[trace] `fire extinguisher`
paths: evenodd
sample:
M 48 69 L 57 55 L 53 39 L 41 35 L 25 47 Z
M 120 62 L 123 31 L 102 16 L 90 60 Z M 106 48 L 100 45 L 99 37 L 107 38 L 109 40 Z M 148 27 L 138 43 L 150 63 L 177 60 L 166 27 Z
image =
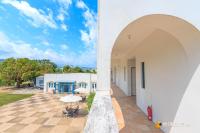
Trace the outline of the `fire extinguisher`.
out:
M 148 106 L 147 108 L 148 118 L 149 121 L 152 121 L 152 106 Z

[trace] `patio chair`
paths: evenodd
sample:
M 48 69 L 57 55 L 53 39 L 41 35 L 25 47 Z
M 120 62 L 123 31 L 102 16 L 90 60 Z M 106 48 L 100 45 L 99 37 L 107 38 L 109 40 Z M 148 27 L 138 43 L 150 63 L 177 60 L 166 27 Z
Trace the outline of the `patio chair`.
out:
M 78 115 L 79 111 L 79 106 L 77 106 L 73 111 L 73 117 Z
M 73 112 L 75 111 L 71 108 L 69 108 L 68 105 L 65 109 L 64 111 L 63 109 L 63 114 L 68 117 L 73 117 Z
M 68 110 L 70 111 L 64 110 L 63 113 L 66 117 L 73 117 L 74 115 L 74 114 L 73 110 Z
M 86 96 L 81 96 L 82 98 L 81 102 L 85 102 L 86 100 Z
M 68 117 L 69 115 L 69 111 L 65 110 L 63 110 L 63 115 Z

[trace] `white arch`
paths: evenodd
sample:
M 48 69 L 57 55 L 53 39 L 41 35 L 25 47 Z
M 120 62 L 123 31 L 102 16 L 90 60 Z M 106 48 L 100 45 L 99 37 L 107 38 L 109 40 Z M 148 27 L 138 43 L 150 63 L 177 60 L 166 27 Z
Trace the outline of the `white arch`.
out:
M 189 120 L 185 115 L 192 110 L 186 108 L 192 108 L 200 111 L 200 107 L 196 106 L 189 106 L 185 104 L 190 101 L 191 103 L 192 99 L 186 99 L 188 92 L 193 93 L 198 93 L 198 92 L 191 83 L 199 78 L 192 78 L 196 75 L 200 62 L 200 52 L 198 52 L 200 49 L 200 32 L 194 26 L 183 20 L 174 16 L 158 14 L 144 16 L 137 20 L 131 23 L 121 32 L 117 38 L 113 47 L 112 52 L 111 58 L 121 60 L 128 59 L 130 55 L 130 57 L 136 57 L 140 60 L 144 60 L 156 68 L 163 70 L 161 73 L 154 74 L 158 71 L 154 70 L 152 74 L 152 68 L 148 72 L 150 76 L 156 75 L 158 76 L 164 74 L 170 77 L 170 76 L 175 77 L 173 80 L 167 80 L 170 82 L 166 84 L 163 80 L 156 79 L 152 80 L 155 77 L 149 77 L 149 80 L 147 84 L 150 89 L 144 91 L 139 89 L 141 87 L 137 86 L 137 90 L 138 90 L 137 94 L 140 95 L 139 100 L 137 103 L 140 108 L 145 112 L 145 110 L 148 105 L 147 101 L 151 101 L 150 104 L 154 103 L 155 111 L 155 121 L 160 119 L 169 122 L 179 122 L 183 121 L 184 125 L 185 124 L 191 123 L 187 121 L 196 121 L 200 120 L 200 116 L 198 120 L 195 115 Z M 163 40 L 156 41 L 156 36 L 163 39 L 170 40 L 172 41 L 165 44 L 167 45 L 166 50 L 170 47 L 172 55 L 167 58 L 166 54 L 164 49 L 162 49 L 164 54 L 163 55 L 161 51 L 155 51 L 163 56 L 159 62 L 168 63 L 172 64 L 164 64 L 169 67 L 162 66 L 154 65 L 150 62 L 155 62 L 156 55 L 151 57 L 141 55 L 146 53 L 137 51 L 141 49 L 141 45 L 146 45 L 146 51 L 150 51 L 150 46 L 151 41 L 156 44 L 157 42 L 162 43 L 166 43 Z M 168 127 L 162 128 L 167 132 L 183 132 L 192 130 L 199 127 L 194 125 L 192 128 L 185 127 L 181 128 Z M 156 98 L 160 99 L 161 103 L 165 104 L 171 108 L 169 115 L 164 116 L 163 113 L 166 114 L 165 110 L 159 109 L 159 106 L 166 107 L 156 103 Z M 162 88 L 162 86 L 155 83 L 159 82 L 163 84 L 165 89 L 169 88 L 173 88 L 175 90 L 167 91 L 163 90 L 158 94 L 148 94 L 157 92 L 151 90 L 157 88 L 157 91 L 159 91 L 158 87 Z M 162 92 L 171 93 L 171 98 L 173 98 L 168 100 L 174 102 L 171 107 L 167 102 L 167 97 L 163 98 L 165 94 L 163 96 Z M 171 82 L 175 81 L 172 86 L 166 86 Z M 171 71 L 167 72 L 162 72 L 170 68 Z M 151 45 L 157 47 L 160 45 Z M 152 61 L 148 62 L 146 58 Z M 166 61 L 161 61 L 162 59 L 166 59 Z M 146 95 L 146 98 L 140 98 Z M 152 99 L 152 96 L 157 97 Z M 162 44 L 163 48 L 166 46 Z M 174 68 L 176 71 L 172 72 Z M 158 98 L 160 94 L 162 97 Z M 178 62 L 178 65 L 174 64 Z M 185 110 L 189 112 L 183 111 Z

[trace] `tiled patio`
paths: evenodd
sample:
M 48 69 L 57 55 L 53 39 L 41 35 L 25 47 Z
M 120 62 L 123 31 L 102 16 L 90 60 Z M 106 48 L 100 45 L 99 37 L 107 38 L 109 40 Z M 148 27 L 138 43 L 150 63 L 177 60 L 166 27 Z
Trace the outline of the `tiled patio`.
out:
M 85 110 L 81 110 L 79 116 L 75 118 L 67 118 L 62 115 L 63 105 L 64 107 L 63 103 L 59 102 L 59 96 L 57 95 L 44 94 L 40 93 L 35 95 L 30 98 L 19 101 L 0 107 L 0 133 L 78 133 L 82 132 L 83 129 L 85 125 L 86 119 L 86 112 Z M 87 105 L 83 104 L 79 104 L 81 109 L 85 109 Z
M 144 113 L 137 107 L 135 97 L 133 96 L 126 96 L 117 86 L 113 85 L 112 86 L 112 102 L 115 112 L 115 114 L 117 118 L 118 125 L 120 132 L 121 133 L 162 133 L 162 131 L 158 129 L 155 128 L 153 123 L 149 121 L 148 120 Z

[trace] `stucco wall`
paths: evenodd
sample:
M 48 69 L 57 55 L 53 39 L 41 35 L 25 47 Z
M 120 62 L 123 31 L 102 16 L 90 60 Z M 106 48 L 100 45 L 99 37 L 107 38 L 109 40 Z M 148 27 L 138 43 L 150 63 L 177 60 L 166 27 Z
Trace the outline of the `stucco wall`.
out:
M 185 52 L 182 46 L 175 38 L 168 34 L 162 31 L 158 30 L 153 33 L 140 44 L 136 51 L 136 57 L 137 61 L 136 62 L 137 66 L 136 67 L 137 73 L 136 77 L 137 83 L 137 104 L 145 113 L 148 105 L 152 105 L 153 111 L 153 120 L 156 121 L 169 122 L 173 122 L 177 111 L 180 105 L 181 100 L 187 87 L 189 80 L 188 74 L 189 72 L 189 67 Z M 145 62 L 145 75 L 146 87 L 145 89 L 141 88 L 141 62 Z M 163 127 L 164 131 L 169 132 L 172 127 Z
M 169 15 L 177 17 L 178 18 L 169 17 L 166 19 L 153 17 L 153 21 L 147 19 L 143 19 L 144 25 L 138 28 L 146 27 L 142 29 L 148 29 L 148 26 L 157 28 L 167 32 L 176 38 L 178 42 L 173 39 L 167 38 L 170 40 L 177 43 L 179 42 L 185 51 L 187 57 L 183 58 L 182 54 L 175 46 L 169 45 L 172 49 L 172 53 L 177 53 L 177 55 L 171 56 L 165 52 L 169 49 L 164 50 L 163 54 L 159 51 L 155 51 L 156 54 L 160 54 L 163 56 L 156 56 L 155 54 L 149 57 L 145 57 L 141 56 L 142 50 L 146 56 L 151 50 L 151 48 L 146 52 L 141 49 L 141 53 L 139 51 L 136 67 L 139 67 L 138 62 L 147 59 L 159 65 L 154 66 L 151 62 L 147 66 L 147 74 L 160 77 L 156 79 L 162 83 L 157 84 L 155 77 L 147 81 L 147 85 L 153 86 L 152 96 L 148 96 L 146 91 L 141 89 L 136 93 L 144 97 L 138 99 L 138 104 L 145 112 L 146 108 L 146 105 L 152 103 L 155 109 L 154 114 L 155 118 L 160 118 L 164 120 L 171 120 L 174 114 L 174 123 L 184 123 L 189 125 L 183 125 L 182 127 L 172 126 L 171 132 L 176 133 L 189 133 L 187 132 L 198 133 L 200 129 L 199 123 L 200 119 L 200 106 L 197 101 L 200 101 L 200 70 L 199 66 L 200 62 L 200 38 L 199 34 L 200 24 L 200 18 L 197 12 L 200 12 L 199 1 L 193 0 L 189 1 L 173 0 L 164 1 L 160 0 L 149 1 L 143 0 L 101 0 L 99 3 L 99 27 L 98 54 L 97 65 L 99 90 L 110 90 L 110 77 L 111 57 L 112 49 L 118 37 L 121 33 L 128 25 L 142 17 L 154 14 Z M 165 114 L 165 110 L 169 110 L 170 117 L 166 118 Z M 139 34 L 133 28 L 133 38 Z M 162 79 L 166 77 L 167 85 Z M 135 53 L 130 47 L 129 52 Z M 168 74 L 164 69 L 170 70 Z M 123 49 L 121 49 L 124 53 L 128 52 Z M 164 95 L 170 96 L 168 101 L 166 96 Z M 164 73 L 160 76 L 158 72 Z M 176 66 L 177 62 L 181 66 Z M 157 99 L 150 98 L 156 96 Z M 137 43 L 138 47 L 141 43 Z M 188 59 L 185 63 L 184 59 Z M 167 103 L 171 101 L 171 105 Z M 168 64 L 173 64 L 172 67 Z M 174 72 L 175 77 L 174 77 L 172 72 Z M 161 62 L 165 60 L 166 58 L 166 62 Z M 175 91 L 173 93 L 172 87 Z M 170 131 L 166 129 L 165 132 Z M 149 95 L 152 92 L 148 92 Z M 175 108 L 177 109 L 175 114 Z M 138 75 L 136 76 L 140 79 Z
M 123 2 L 120 0 L 99 0 L 99 28 L 97 52 L 98 59 L 97 60 L 98 77 L 99 87 L 100 90 L 106 90 L 110 89 L 110 74 L 108 76 L 107 73 L 110 73 L 110 68 L 111 64 L 110 61 L 112 48 L 118 36 L 125 27 L 132 22 L 144 16 L 152 14 L 165 14 L 174 16 L 179 17 L 185 20 L 193 25 L 200 30 L 200 19 L 198 14 L 199 8 L 199 1 L 193 0 L 189 1 L 173 0 L 164 1 L 156 0 L 152 1 L 140 0 L 124 0 Z M 191 7 L 189 11 L 188 7 Z
M 74 81 L 78 83 L 82 82 L 86 82 L 87 84 L 87 89 L 90 89 L 92 81 L 93 82 L 97 82 L 97 76 L 96 74 L 82 73 L 70 73 L 66 74 L 45 74 L 44 77 L 44 92 L 47 92 L 48 87 L 47 85 L 48 83 L 53 81 L 54 82 L 74 82 Z
M 125 59 L 122 59 L 118 60 L 113 60 L 112 63 L 113 79 L 116 79 L 116 81 L 114 81 L 115 84 L 121 88 L 122 88 L 123 92 L 127 95 L 129 95 L 129 90 L 127 90 L 128 86 L 129 79 L 128 76 L 129 69 L 127 68 L 129 68 L 127 62 L 127 60 Z M 116 73 L 114 72 L 115 70 L 113 69 L 116 69 Z M 125 75 L 124 73 L 125 70 Z

